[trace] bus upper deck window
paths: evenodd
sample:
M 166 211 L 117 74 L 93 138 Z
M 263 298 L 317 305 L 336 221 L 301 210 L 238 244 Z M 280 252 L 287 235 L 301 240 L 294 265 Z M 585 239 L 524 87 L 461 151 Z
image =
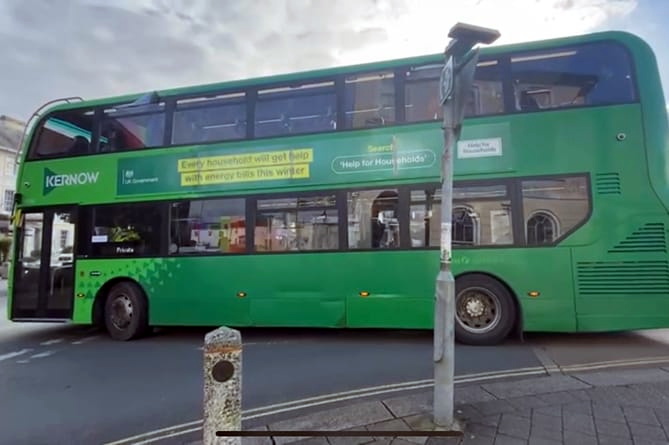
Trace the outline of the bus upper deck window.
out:
M 37 133 L 37 139 L 31 148 L 30 159 L 48 157 L 61 157 L 85 154 L 89 152 L 90 144 L 92 138 L 93 116 L 93 112 L 88 110 L 74 110 L 54 113 L 47 119 Z
M 126 108 L 119 107 L 105 110 L 101 125 L 100 151 L 114 151 L 162 146 L 165 128 L 164 103 L 146 106 Z
M 345 81 L 345 128 L 359 128 L 383 126 L 392 124 L 396 121 L 394 72 L 379 72 L 348 76 Z
M 623 47 L 610 42 L 597 42 L 584 45 L 523 53 L 514 55 L 511 59 L 511 70 L 517 111 L 535 111 L 541 109 L 551 109 L 580 106 L 628 103 L 637 100 L 632 73 L 632 64 L 629 56 Z

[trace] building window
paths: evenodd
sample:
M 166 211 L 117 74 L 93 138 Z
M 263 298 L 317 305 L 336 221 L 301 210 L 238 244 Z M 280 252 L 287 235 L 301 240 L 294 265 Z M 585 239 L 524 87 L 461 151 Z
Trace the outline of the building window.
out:
M 15 158 L 11 156 L 6 156 L 5 159 L 4 174 L 7 178 L 5 179 L 8 179 L 14 176 L 15 176 L 16 163 Z
M 14 196 L 15 192 L 12 190 L 5 190 L 4 192 L 3 205 L 3 210 L 7 212 L 11 212 L 13 208 L 14 200 Z
M 68 246 L 68 230 L 60 230 L 60 248 L 63 249 Z
M 454 245 L 464 246 L 509 245 L 514 243 L 512 224 L 512 212 L 511 203 L 506 186 L 501 184 L 487 185 L 465 185 L 455 184 L 453 191 L 453 218 L 452 225 Z
M 473 210 L 468 207 L 459 206 L 454 208 L 452 214 L 452 244 L 462 246 L 473 246 L 479 244 L 479 226 L 477 217 Z
M 527 219 L 526 230 L 527 244 L 533 245 L 550 244 L 555 240 L 556 234 L 559 234 L 558 222 L 555 216 L 545 211 L 537 211 Z

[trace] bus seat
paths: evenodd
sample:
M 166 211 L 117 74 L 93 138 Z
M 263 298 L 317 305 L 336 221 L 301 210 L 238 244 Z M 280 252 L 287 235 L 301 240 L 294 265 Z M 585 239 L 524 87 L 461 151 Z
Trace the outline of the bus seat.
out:
M 537 102 L 535 98 L 530 95 L 527 91 L 522 91 L 520 99 L 520 109 L 523 111 L 535 111 L 541 109 Z
M 83 154 L 88 153 L 89 147 L 89 141 L 85 137 L 81 136 L 75 136 L 72 144 L 69 151 L 72 154 Z

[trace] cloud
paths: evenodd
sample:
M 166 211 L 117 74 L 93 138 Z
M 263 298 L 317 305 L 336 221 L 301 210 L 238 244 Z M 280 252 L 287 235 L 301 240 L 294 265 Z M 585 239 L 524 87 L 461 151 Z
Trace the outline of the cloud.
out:
M 636 0 L 462 0 L 456 3 L 442 0 L 278 0 L 235 1 L 229 0 L 72 0 L 68 2 L 5 0 L 0 6 L 0 55 L 3 59 L 3 90 L 6 97 L 0 103 L 0 112 L 25 119 L 39 105 L 54 98 L 73 95 L 90 98 L 325 67 L 442 51 L 447 42 L 448 29 L 457 21 L 468 22 L 498 28 L 502 34 L 499 44 L 585 32 L 605 26 L 606 22 L 628 16 L 637 6 Z

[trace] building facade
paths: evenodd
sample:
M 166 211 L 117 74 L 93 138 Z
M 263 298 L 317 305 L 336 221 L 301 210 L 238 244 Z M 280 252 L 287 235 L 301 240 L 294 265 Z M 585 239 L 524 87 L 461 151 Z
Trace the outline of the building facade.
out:
M 25 127 L 25 123 L 19 120 L 0 114 L 0 219 L 2 223 L 0 230 L 6 232 L 8 228 L 8 218 L 11 214 L 14 200 L 14 195 L 16 186 L 17 158 L 20 140 Z

